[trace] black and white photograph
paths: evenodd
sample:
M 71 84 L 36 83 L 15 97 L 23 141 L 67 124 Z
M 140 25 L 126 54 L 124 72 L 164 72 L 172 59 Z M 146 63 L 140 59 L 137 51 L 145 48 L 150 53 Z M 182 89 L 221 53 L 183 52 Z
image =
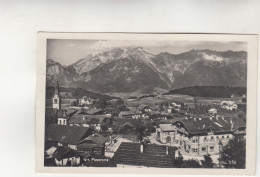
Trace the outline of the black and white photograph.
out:
M 248 75 L 248 42 L 241 40 L 230 41 L 206 40 L 179 40 L 160 40 L 151 38 L 143 40 L 130 39 L 127 39 L 46 39 L 45 77 L 44 114 L 44 141 L 43 145 L 44 159 L 44 167 L 79 167 L 87 169 L 91 167 L 126 168 L 154 168 L 181 169 L 185 168 L 220 169 L 246 169 L 247 126 L 248 119 L 247 115 L 248 101 L 247 91 Z
M 46 0 L 0 0 L 1 91 L 0 166 L 0 176 L 7 177 L 76 177 L 121 177 L 163 177 L 182 176 L 186 177 L 201 176 L 207 177 L 218 176 L 228 177 L 237 175 L 243 177 L 260 176 L 260 120 L 260 84 L 259 60 L 260 48 L 259 42 L 260 28 L 260 0 L 195 0 L 96 0 L 64 0 L 60 1 Z

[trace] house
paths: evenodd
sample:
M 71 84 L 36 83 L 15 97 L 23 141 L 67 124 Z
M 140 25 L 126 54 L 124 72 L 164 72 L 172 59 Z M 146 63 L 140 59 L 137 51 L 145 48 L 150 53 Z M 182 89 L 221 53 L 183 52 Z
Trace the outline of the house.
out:
M 93 104 L 93 99 L 89 98 L 91 97 L 83 96 L 79 101 L 80 105 L 82 105 L 89 106 Z
M 172 107 L 181 109 L 181 103 L 178 101 L 173 101 L 171 104 Z
M 217 109 L 213 108 L 212 108 L 208 110 L 208 113 L 213 115 L 217 114 Z
M 141 114 L 141 112 L 137 110 L 133 111 L 121 111 L 118 116 L 118 118 L 121 118 L 119 119 L 123 118 L 132 119 L 136 119 L 140 118 Z
M 104 156 L 105 150 L 105 144 L 107 140 L 108 139 L 99 134 L 93 134 L 85 138 L 78 143 L 77 151 L 80 152 L 84 152 L 86 156 L 86 153 L 89 153 L 90 156 L 96 155 L 94 156 Z
M 219 154 L 220 148 L 224 145 L 234 136 L 244 136 L 246 129 L 246 124 L 240 119 L 236 117 L 221 117 L 217 116 L 215 117 L 193 118 L 188 118 L 176 120 L 170 125 L 165 126 L 161 126 L 159 130 L 156 131 L 161 133 L 156 135 L 160 138 L 163 143 L 174 145 L 181 149 L 184 149 L 187 153 L 203 155 L 206 154 Z
M 92 134 L 92 129 L 87 127 L 71 126 L 67 125 L 63 125 L 51 124 L 46 128 L 45 135 L 45 141 L 46 143 L 50 143 L 54 146 L 66 146 L 72 149 L 77 150 L 77 145 L 79 142 L 87 137 Z
M 104 124 L 110 125 L 111 123 L 111 114 L 99 115 L 88 115 L 76 114 L 78 115 L 74 115 L 69 119 L 68 124 L 69 125 L 76 126 L 74 125 L 78 126 L 91 127 L 96 131 L 100 132 L 101 130 L 101 124 L 106 123 Z
M 174 101 L 168 105 L 167 110 L 168 113 L 172 113 L 173 111 L 178 112 L 181 110 L 181 103 L 178 101 Z
M 112 158 L 113 163 L 115 163 L 117 167 L 149 167 L 168 168 L 172 168 L 176 165 L 174 163 L 175 161 L 175 153 L 177 149 L 176 147 L 172 147 L 163 145 L 149 144 L 143 143 L 122 142 Z
M 57 112 L 57 116 L 59 126 L 60 125 L 67 125 L 68 116 L 66 110 L 62 109 L 59 109 Z
M 222 109 L 231 110 L 232 111 L 233 110 L 237 110 L 238 106 L 236 103 L 237 102 L 231 101 L 222 101 L 221 103 L 221 107 Z
M 119 130 L 117 130 L 121 133 L 126 134 L 133 133 L 135 130 L 137 126 L 134 124 L 130 122 L 128 122 L 124 123 L 124 124 L 119 126 Z
M 81 162 L 80 160 L 80 156 L 77 152 L 77 151 L 68 147 L 64 146 L 59 146 L 53 154 L 53 156 L 55 160 L 55 164 L 58 166 L 79 166 Z
M 165 143 L 169 143 L 171 142 L 170 137 L 175 135 L 173 135 L 175 132 L 175 127 L 171 125 L 173 124 L 159 124 L 159 127 L 156 129 L 157 137 L 160 141 L 161 142 L 167 144 Z
M 148 105 L 142 104 L 138 106 L 138 109 L 143 113 L 147 113 L 151 112 L 151 109 Z

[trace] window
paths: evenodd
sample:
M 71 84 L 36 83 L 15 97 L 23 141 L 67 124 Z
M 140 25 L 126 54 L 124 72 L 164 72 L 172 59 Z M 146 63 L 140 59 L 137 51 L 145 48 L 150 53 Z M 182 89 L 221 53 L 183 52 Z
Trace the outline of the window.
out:
M 168 136 L 166 139 L 166 143 L 170 143 L 171 142 L 171 138 Z
M 192 148 L 193 153 L 194 152 L 197 152 L 197 148 Z
M 197 137 L 193 137 L 192 140 L 193 143 L 197 143 L 198 142 L 198 138 Z
M 58 99 L 54 99 L 54 103 L 58 103 Z
M 214 151 L 214 146 L 211 146 L 210 149 L 210 151 Z
M 202 152 L 206 152 L 206 147 L 203 147 L 201 148 Z
M 65 125 L 66 124 L 66 120 L 63 120 L 63 124 Z
M 211 142 L 215 141 L 214 140 L 214 137 L 212 135 L 211 137 Z
M 207 137 L 204 137 L 204 140 L 202 141 L 207 142 Z
M 225 138 L 226 137 L 222 136 L 222 140 L 225 140 Z
M 229 135 L 227 135 L 227 139 L 230 139 Z

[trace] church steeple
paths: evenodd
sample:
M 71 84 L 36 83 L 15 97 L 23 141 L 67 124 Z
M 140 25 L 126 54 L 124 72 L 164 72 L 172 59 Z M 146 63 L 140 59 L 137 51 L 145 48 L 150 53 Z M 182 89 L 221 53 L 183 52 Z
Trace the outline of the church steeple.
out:
M 53 108 L 60 109 L 61 107 L 61 100 L 60 96 L 59 87 L 58 80 L 55 87 L 55 89 L 53 99 Z
M 55 88 L 54 96 L 55 94 L 60 95 L 59 90 L 59 84 L 57 80 Z

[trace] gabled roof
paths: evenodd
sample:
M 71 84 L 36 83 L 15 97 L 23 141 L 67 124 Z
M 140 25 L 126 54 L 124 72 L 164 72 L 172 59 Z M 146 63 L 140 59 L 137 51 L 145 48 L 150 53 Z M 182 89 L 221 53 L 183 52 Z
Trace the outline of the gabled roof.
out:
M 174 167 L 174 157 L 175 151 L 178 148 L 174 147 L 170 147 L 152 144 L 145 144 L 143 148 L 143 153 L 140 152 L 140 143 L 122 142 L 120 145 L 113 158 L 112 161 L 117 164 L 133 165 L 140 166 L 154 167 L 165 168 L 170 168 Z M 168 154 L 166 154 L 166 148 L 168 148 Z
M 174 122 L 173 123 L 173 124 L 177 124 L 178 122 L 184 125 L 188 131 L 192 134 L 208 133 L 211 129 L 212 130 L 216 133 L 231 132 L 232 132 L 241 127 L 245 128 L 246 126 L 245 121 L 244 123 L 241 119 L 234 117 L 206 117 L 202 118 L 195 118 L 181 119 Z
M 106 138 L 101 135 L 97 133 L 92 135 L 91 135 L 84 139 L 79 142 L 79 144 L 85 143 L 86 142 L 91 141 L 98 145 L 100 147 L 102 147 L 105 143 L 107 140 L 107 138 Z
M 59 146 L 53 154 L 54 159 L 55 158 L 59 161 L 63 159 L 74 157 L 78 156 L 77 155 L 77 151 L 74 150 L 69 148 L 70 147 L 63 146 Z
M 69 144 L 74 145 L 76 145 L 79 141 L 88 136 L 92 133 L 92 131 L 91 129 L 87 127 L 71 126 L 67 125 L 63 125 L 51 124 L 46 129 L 45 133 L 45 137 L 47 141 L 51 141 Z
M 167 132 L 171 132 L 175 131 L 174 125 L 173 127 L 172 124 L 160 124 L 159 127 L 160 127 L 162 131 Z
M 57 113 L 57 117 L 60 118 L 67 118 L 67 115 L 66 110 L 62 109 L 59 109 Z

